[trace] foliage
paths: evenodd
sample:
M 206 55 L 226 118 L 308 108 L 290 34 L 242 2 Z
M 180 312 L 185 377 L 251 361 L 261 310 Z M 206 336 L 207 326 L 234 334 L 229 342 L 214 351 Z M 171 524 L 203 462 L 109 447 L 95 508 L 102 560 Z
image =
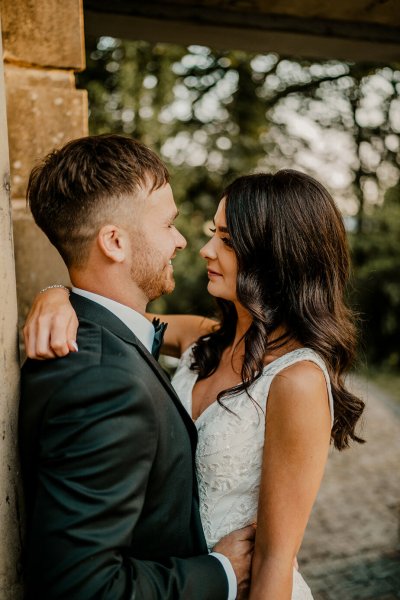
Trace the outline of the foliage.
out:
M 354 280 L 353 303 L 359 312 L 364 325 L 362 328 L 364 353 L 372 363 L 381 364 L 390 368 L 400 368 L 400 193 L 400 184 L 387 191 L 384 205 L 375 207 L 369 214 L 364 216 L 364 224 L 363 231 L 351 236 L 354 271 Z
M 366 353 L 374 360 L 400 365 L 395 338 L 399 331 L 398 239 L 400 230 L 398 201 L 390 199 L 398 193 L 400 112 L 400 72 L 396 67 L 328 61 L 298 60 L 273 54 L 253 54 L 235 50 L 217 51 L 201 46 L 182 46 L 126 41 L 105 37 L 87 41 L 87 70 L 78 75 L 78 86 L 88 89 L 91 133 L 116 132 L 134 136 L 157 151 L 168 165 L 175 197 L 181 213 L 177 224 L 189 241 L 189 248 L 174 261 L 178 290 L 157 302 L 156 310 L 211 314 L 214 306 L 206 292 L 206 274 L 198 250 L 207 239 L 207 222 L 212 218 L 224 186 L 238 175 L 256 170 L 273 170 L 284 167 L 298 168 L 316 176 L 332 191 L 350 229 L 355 265 L 353 301 L 364 317 Z

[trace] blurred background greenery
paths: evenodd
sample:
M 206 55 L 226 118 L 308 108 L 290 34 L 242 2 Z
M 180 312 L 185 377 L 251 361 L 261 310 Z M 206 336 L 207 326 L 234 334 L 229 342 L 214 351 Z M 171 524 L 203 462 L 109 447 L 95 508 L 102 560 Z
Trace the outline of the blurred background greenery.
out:
M 198 251 L 207 238 L 208 227 L 224 188 L 236 176 L 258 170 L 272 171 L 285 167 L 296 168 L 314 175 L 330 189 L 344 217 L 353 255 L 353 276 L 349 299 L 360 316 L 360 365 L 398 395 L 400 386 L 400 246 L 400 71 L 396 65 L 370 65 L 333 60 L 325 61 L 299 60 L 274 54 L 253 54 L 241 51 L 216 51 L 203 46 L 182 46 L 102 37 L 98 39 L 87 39 L 87 69 L 77 76 L 79 87 L 89 90 L 90 133 L 120 132 L 140 140 L 160 154 L 170 169 L 172 188 L 181 212 L 177 224 L 189 241 L 188 249 L 174 261 L 177 288 L 174 293 L 159 300 L 153 308 L 161 311 L 212 314 L 215 306 L 206 291 L 206 272 Z

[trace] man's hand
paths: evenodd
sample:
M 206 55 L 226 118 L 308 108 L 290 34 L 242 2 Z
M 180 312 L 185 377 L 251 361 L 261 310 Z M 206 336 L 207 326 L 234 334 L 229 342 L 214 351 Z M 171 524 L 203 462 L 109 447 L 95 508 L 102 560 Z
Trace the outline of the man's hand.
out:
M 69 296 L 64 289 L 53 288 L 37 295 L 28 316 L 23 330 L 26 353 L 29 358 L 38 359 L 45 359 L 65 356 L 70 352 L 77 352 L 76 336 L 79 323 L 74 310 L 69 301 Z
M 230 561 L 236 576 L 237 582 L 237 600 L 243 600 L 248 597 L 250 582 L 251 563 L 254 549 L 255 526 L 250 525 L 227 535 L 220 540 L 212 550 L 226 556 Z

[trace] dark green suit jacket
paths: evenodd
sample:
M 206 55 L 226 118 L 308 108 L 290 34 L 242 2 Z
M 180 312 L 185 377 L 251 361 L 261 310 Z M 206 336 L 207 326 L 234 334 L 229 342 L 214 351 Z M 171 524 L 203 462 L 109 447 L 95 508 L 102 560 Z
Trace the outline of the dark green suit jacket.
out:
M 89 600 L 152 599 L 227 600 L 228 584 L 223 567 L 216 558 L 208 555 L 199 515 L 197 487 L 194 468 L 194 456 L 197 438 L 195 427 L 176 396 L 166 375 L 132 332 L 113 314 L 98 304 L 72 293 L 71 300 L 80 321 L 78 336 L 79 351 L 64 358 L 46 361 L 26 360 L 22 370 L 22 390 L 20 412 L 20 448 L 27 509 L 27 554 L 26 579 L 27 597 L 36 600 Z

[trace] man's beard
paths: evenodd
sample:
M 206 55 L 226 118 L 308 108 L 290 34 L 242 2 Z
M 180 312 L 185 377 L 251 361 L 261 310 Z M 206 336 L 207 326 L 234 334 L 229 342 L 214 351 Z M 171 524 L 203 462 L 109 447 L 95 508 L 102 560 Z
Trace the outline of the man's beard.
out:
M 161 253 L 153 247 L 142 233 L 137 233 L 132 239 L 132 262 L 130 274 L 132 279 L 144 293 L 150 302 L 164 294 L 171 293 L 175 286 L 175 282 L 168 265 L 165 264 L 165 260 Z

